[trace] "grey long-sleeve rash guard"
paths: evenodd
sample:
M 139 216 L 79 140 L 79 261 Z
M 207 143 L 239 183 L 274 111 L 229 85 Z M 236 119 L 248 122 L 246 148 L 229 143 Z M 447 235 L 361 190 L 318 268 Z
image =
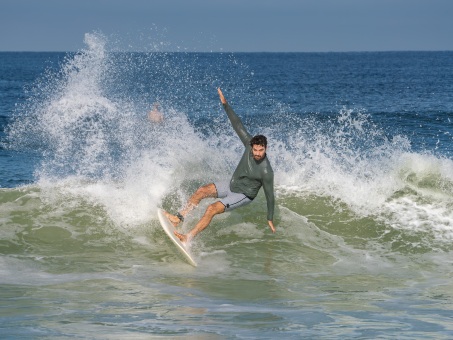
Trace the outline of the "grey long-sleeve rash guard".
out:
M 267 219 L 272 221 L 274 213 L 274 173 L 266 154 L 262 160 L 256 161 L 253 157 L 250 141 L 253 137 L 248 133 L 240 119 L 227 102 L 223 106 L 235 131 L 241 140 L 245 147 L 244 153 L 230 181 L 230 190 L 233 192 L 242 193 L 252 199 L 256 197 L 261 186 L 263 187 L 267 203 Z

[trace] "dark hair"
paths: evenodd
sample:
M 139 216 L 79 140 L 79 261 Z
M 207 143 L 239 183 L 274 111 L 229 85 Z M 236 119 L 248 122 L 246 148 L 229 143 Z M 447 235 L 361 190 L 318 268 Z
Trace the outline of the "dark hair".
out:
M 265 147 L 266 149 L 267 147 L 267 138 L 263 135 L 255 135 L 250 141 L 250 146 L 256 145 L 260 145 Z

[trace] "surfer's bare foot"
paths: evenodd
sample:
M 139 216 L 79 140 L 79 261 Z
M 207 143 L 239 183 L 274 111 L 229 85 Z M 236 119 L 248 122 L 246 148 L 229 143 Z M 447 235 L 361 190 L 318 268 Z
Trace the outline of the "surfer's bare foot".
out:
M 183 243 L 187 243 L 188 239 L 188 237 L 187 236 L 176 231 L 174 231 L 175 236 L 177 236 L 180 240 Z
M 167 217 L 169 221 L 173 224 L 173 226 L 177 227 L 181 221 L 180 218 L 165 211 L 164 212 L 165 216 Z

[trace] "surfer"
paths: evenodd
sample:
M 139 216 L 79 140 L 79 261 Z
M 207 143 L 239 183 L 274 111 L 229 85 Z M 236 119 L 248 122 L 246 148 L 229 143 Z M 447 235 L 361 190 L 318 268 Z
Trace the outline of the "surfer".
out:
M 274 234 L 276 230 L 273 222 L 274 206 L 274 174 L 271 166 L 266 154 L 267 146 L 267 140 L 265 136 L 259 135 L 253 137 L 248 133 L 239 117 L 235 113 L 226 100 L 220 88 L 218 88 L 218 93 L 222 104 L 235 131 L 241 140 L 245 147 L 244 153 L 230 181 L 218 182 L 208 184 L 201 187 L 193 194 L 184 208 L 179 212 L 173 215 L 165 211 L 167 217 L 175 227 L 180 223 L 189 212 L 197 206 L 202 199 L 210 197 L 213 198 L 221 198 L 221 200 L 211 204 L 207 208 L 203 216 L 198 222 L 192 230 L 185 235 L 175 231 L 175 235 L 183 242 L 188 242 L 208 226 L 214 216 L 248 204 L 256 197 L 260 188 L 263 187 L 267 203 L 267 223 Z

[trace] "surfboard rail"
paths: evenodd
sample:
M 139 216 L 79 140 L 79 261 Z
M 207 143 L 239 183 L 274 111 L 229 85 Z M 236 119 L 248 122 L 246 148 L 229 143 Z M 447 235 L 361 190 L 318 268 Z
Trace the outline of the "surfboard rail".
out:
M 158 218 L 161 225 L 166 234 L 168 235 L 170 239 L 177 247 L 180 252 L 187 260 L 192 266 L 196 267 L 198 265 L 197 264 L 186 247 L 179 239 L 174 233 L 176 229 L 166 216 L 163 209 L 158 208 Z

